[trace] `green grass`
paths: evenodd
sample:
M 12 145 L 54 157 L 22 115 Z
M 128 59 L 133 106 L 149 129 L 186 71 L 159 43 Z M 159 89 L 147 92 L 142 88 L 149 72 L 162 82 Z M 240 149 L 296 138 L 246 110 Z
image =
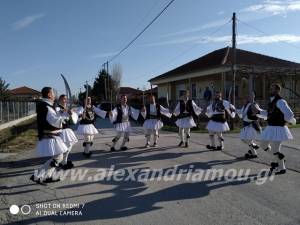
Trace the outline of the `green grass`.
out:
M 35 147 L 37 140 L 36 119 L 34 118 L 29 120 L 28 120 L 21 123 L 15 126 L 1 130 L 0 135 L 0 152 L 18 152 L 35 148 Z

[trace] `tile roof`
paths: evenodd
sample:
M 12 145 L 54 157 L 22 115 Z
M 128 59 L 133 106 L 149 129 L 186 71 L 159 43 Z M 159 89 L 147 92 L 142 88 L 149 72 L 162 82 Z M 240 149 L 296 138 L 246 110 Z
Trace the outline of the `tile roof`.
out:
M 155 77 L 148 81 L 151 82 L 163 78 L 168 78 L 174 76 L 178 76 L 195 71 L 197 71 L 214 68 L 222 66 L 231 66 L 232 62 L 232 56 L 231 58 L 232 51 L 232 47 L 227 47 L 220 49 L 216 50 L 201 57 L 176 68 L 165 73 Z M 252 66 L 269 67 L 275 67 L 273 68 L 279 67 L 290 68 L 290 67 L 294 68 L 296 67 L 300 68 L 300 64 L 293 62 L 273 57 L 261 54 L 240 49 L 236 49 L 236 65 Z

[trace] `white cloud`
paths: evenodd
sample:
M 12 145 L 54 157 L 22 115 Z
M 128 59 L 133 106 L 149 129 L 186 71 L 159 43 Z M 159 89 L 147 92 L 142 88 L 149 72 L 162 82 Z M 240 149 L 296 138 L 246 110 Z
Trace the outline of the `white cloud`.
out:
M 115 55 L 119 52 L 108 52 L 104 53 L 99 53 L 91 55 L 91 58 L 96 59 L 97 58 L 101 58 L 110 57 Z
M 270 13 L 274 15 L 286 14 L 289 12 L 291 12 L 300 11 L 300 1 L 298 0 L 266 0 L 262 2 L 264 3 L 253 5 L 241 10 L 241 12 L 254 12 L 259 13 L 257 12 L 264 13 Z
M 300 35 L 287 34 L 283 34 L 265 35 L 265 36 L 241 34 L 237 36 L 237 41 L 238 45 L 247 44 L 269 44 L 281 42 L 294 43 L 300 43 Z M 199 44 L 204 43 L 202 44 L 213 43 L 223 43 L 227 45 L 231 42 L 231 35 L 227 35 L 223 36 L 212 37 L 204 36 L 194 36 L 187 38 L 180 38 L 174 39 L 167 41 L 154 43 L 150 43 L 143 46 L 161 46 L 179 44 L 190 43 L 195 44 Z
M 43 13 L 39 14 L 33 15 L 30 16 L 27 16 L 17 21 L 12 24 L 12 29 L 14 30 L 18 30 L 23 29 L 29 26 L 33 23 L 39 19 L 43 18 L 44 16 L 45 18 L 45 14 Z
M 182 35 L 190 33 L 192 33 L 204 30 L 211 28 L 214 28 L 222 25 L 226 23 L 226 22 L 230 20 L 227 18 L 228 19 L 224 19 L 208 22 L 200 26 L 190 28 L 175 32 L 163 35 L 161 36 L 164 37 L 168 37 L 173 36 Z

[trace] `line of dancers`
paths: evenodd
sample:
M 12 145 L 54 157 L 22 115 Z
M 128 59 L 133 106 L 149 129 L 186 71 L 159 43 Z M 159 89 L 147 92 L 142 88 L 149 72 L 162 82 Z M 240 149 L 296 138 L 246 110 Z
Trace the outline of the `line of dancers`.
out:
M 205 111 L 205 115 L 210 119 L 206 127 L 209 136 L 210 144 L 206 146 L 208 150 L 219 151 L 225 149 L 223 133 L 229 131 L 228 118 L 235 118 L 236 114 L 242 119 L 243 126 L 240 132 L 240 139 L 250 148 L 245 154 L 245 158 L 249 159 L 258 158 L 257 150 L 260 148 L 272 154 L 274 160 L 271 164 L 270 172 L 277 174 L 283 174 L 286 172 L 285 157 L 281 150 L 281 146 L 282 142 L 294 138 L 286 124 L 295 124 L 296 120 L 292 111 L 285 100 L 280 96 L 281 88 L 279 84 L 272 84 L 270 90 L 270 98 L 267 111 L 262 109 L 255 100 L 255 93 L 253 92 L 249 95 L 245 104 L 241 109 L 237 109 L 230 102 L 223 99 L 221 92 L 216 91 L 213 100 L 204 110 L 189 98 L 189 91 L 185 91 L 173 112 L 169 109 L 157 103 L 155 97 L 151 95 L 147 104 L 140 109 L 136 109 L 128 104 L 128 100 L 126 95 L 120 96 L 120 102 L 111 111 L 105 111 L 92 105 L 90 96 L 85 101 L 84 105 L 78 108 L 70 109 L 67 106 L 67 99 L 66 95 L 61 95 L 58 100 L 58 105 L 54 106 L 55 96 L 52 87 L 44 87 L 42 90 L 42 101 L 37 104 L 37 115 L 38 137 L 37 151 L 39 156 L 50 157 L 30 178 L 34 182 L 43 185 L 50 182 L 60 181 L 51 177 L 55 170 L 63 169 L 65 170 L 73 168 L 74 164 L 68 159 L 69 154 L 74 144 L 78 142 L 75 133 L 84 137 L 83 148 L 83 156 L 90 157 L 92 153 L 93 139 L 98 132 L 94 125 L 97 116 L 103 118 L 109 117 L 110 121 L 114 124 L 116 135 L 112 141 L 110 151 L 115 153 L 117 142 L 123 137 L 118 151 L 125 151 L 128 149 L 126 145 L 130 140 L 131 125 L 130 120 L 138 120 L 140 114 L 144 120 L 143 127 L 145 131 L 145 148 L 149 148 L 150 146 L 157 147 L 159 138 L 159 131 L 164 125 L 162 121 L 162 117 L 176 117 L 175 123 L 179 130 L 180 141 L 178 146 L 188 148 L 191 135 L 191 128 L 196 127 L 195 118 Z M 262 130 L 258 119 L 263 119 L 267 121 L 267 126 Z M 75 132 L 69 127 L 78 123 L 79 124 Z M 151 137 L 153 137 L 153 144 L 151 145 Z

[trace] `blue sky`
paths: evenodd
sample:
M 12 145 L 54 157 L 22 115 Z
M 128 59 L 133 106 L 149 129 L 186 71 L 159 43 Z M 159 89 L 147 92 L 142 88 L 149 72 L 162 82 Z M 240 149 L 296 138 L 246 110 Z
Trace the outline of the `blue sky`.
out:
M 11 88 L 25 85 L 39 90 L 44 86 L 52 86 L 62 93 L 64 86 L 59 74 L 63 73 L 67 78 L 74 93 L 78 92 L 86 80 L 92 80 L 105 61 L 109 59 L 122 48 L 155 17 L 170 0 L 30 0 L 22 1 L 14 0 L 0 0 L 0 76 L 10 83 Z M 216 49 L 224 47 L 230 44 L 231 24 L 223 25 L 230 20 L 233 11 L 237 12 L 237 17 L 242 21 L 265 32 L 263 34 L 239 22 L 237 26 L 238 40 L 238 48 L 257 52 L 293 61 L 300 62 L 300 32 L 299 28 L 300 14 L 300 1 L 287 0 L 176 0 L 166 11 L 131 47 L 109 65 L 120 64 L 122 68 L 122 86 L 142 87 L 149 87 L 147 80 L 153 77 Z M 218 27 L 222 27 L 219 31 L 211 35 Z

